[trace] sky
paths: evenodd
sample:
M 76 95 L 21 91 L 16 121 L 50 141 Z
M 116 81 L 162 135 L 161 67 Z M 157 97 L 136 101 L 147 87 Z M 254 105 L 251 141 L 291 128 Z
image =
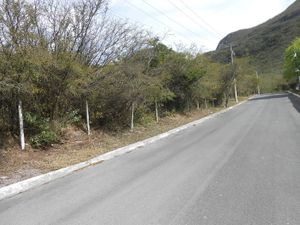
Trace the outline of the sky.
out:
M 152 32 L 155 35 L 160 37 L 163 43 L 173 48 L 179 44 L 187 46 L 195 44 L 203 51 L 210 51 L 215 49 L 219 41 L 228 34 L 234 31 L 252 27 L 260 24 L 275 16 L 285 10 L 291 4 L 296 0 L 187 0 L 111 0 L 110 5 L 110 12 L 111 16 L 124 19 L 128 19 L 131 23 L 137 24 Z

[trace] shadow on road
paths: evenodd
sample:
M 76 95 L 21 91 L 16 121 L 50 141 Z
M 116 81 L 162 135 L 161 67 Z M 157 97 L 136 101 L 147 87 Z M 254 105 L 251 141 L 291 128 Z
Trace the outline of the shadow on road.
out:
M 289 94 L 288 97 L 292 103 L 295 109 L 300 113 L 300 98 L 292 94 Z
M 293 105 L 296 110 L 300 113 L 300 98 L 292 94 L 284 93 L 279 94 L 269 95 L 257 96 L 249 100 L 250 101 L 267 100 L 272 99 L 285 98 L 289 98 L 289 99 Z
M 288 94 L 284 93 L 280 94 L 268 95 L 258 96 L 257 96 L 251 99 L 250 100 L 250 101 L 265 100 L 271 99 L 284 98 L 288 97 Z

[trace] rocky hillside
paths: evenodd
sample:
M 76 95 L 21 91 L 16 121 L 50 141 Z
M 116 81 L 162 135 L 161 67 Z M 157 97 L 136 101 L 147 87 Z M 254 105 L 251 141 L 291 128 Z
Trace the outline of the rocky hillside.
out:
M 227 62 L 230 58 L 229 50 L 224 46 L 232 44 L 234 47 L 235 52 L 237 56 L 250 56 L 254 65 L 262 72 L 278 72 L 282 70 L 282 64 L 284 55 L 284 51 L 295 38 L 300 35 L 300 0 L 297 0 L 283 12 L 275 17 L 260 25 L 249 29 L 241 30 L 231 33 L 221 40 L 216 50 L 207 54 L 215 60 L 222 62 Z

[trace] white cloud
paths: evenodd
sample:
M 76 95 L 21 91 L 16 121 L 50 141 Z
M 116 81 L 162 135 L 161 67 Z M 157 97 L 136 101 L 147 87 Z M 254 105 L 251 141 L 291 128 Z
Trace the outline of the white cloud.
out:
M 294 0 L 229 0 L 190 0 L 188 1 L 182 0 L 111 0 L 111 11 L 112 15 L 128 19 L 133 22 L 138 23 L 151 30 L 156 34 L 161 35 L 168 31 L 169 34 L 163 42 L 174 47 L 174 43 L 181 42 L 187 44 L 195 43 L 199 46 L 205 46 L 204 50 L 214 50 L 221 38 L 231 32 L 238 30 L 255 26 L 277 15 L 290 5 Z M 184 6 L 183 2 L 198 14 L 196 16 Z M 209 28 L 199 17 L 203 18 L 210 26 Z M 219 34 L 215 34 L 210 27 L 213 27 Z M 174 7 L 172 4 L 176 5 L 178 8 Z M 153 9 L 152 6 L 160 10 Z M 185 15 L 187 13 L 189 17 Z

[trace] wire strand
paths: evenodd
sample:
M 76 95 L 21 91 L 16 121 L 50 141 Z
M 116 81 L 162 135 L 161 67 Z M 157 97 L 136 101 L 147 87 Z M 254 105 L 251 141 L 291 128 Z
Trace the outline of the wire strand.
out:
M 182 27 L 182 28 L 191 33 L 195 35 L 196 36 L 200 35 L 198 34 L 193 31 L 189 29 L 183 25 L 179 23 L 167 15 L 162 11 L 152 5 L 145 0 L 142 0 L 143 2 L 153 9 L 161 14 L 167 18 L 171 21 L 178 26 Z
M 185 1 L 179 0 L 186 8 L 190 11 L 198 18 L 207 26 L 214 32 L 219 36 L 221 36 L 221 34 L 212 26 L 207 22 L 197 13 L 184 2 Z
M 150 14 L 144 10 L 137 6 L 132 3 L 131 4 L 128 0 L 124 0 L 125 4 L 126 3 L 133 8 L 134 8 L 139 11 L 141 12 L 152 19 L 153 20 L 157 22 L 157 23 L 166 27 L 171 31 L 178 34 L 184 38 L 190 40 L 192 42 L 193 42 L 195 41 L 189 38 L 185 37 L 184 36 L 183 34 L 176 31 L 172 28 L 163 22 L 154 17 Z M 144 2 L 147 4 L 149 3 Z M 174 20 L 173 22 L 175 22 Z
M 178 7 L 177 5 L 170 0 L 167 1 L 172 5 L 172 6 L 178 10 L 188 18 L 194 23 L 196 24 L 210 33 L 217 37 L 220 36 L 218 35 L 213 31 L 212 30 L 205 27 L 197 21 L 191 16 Z

